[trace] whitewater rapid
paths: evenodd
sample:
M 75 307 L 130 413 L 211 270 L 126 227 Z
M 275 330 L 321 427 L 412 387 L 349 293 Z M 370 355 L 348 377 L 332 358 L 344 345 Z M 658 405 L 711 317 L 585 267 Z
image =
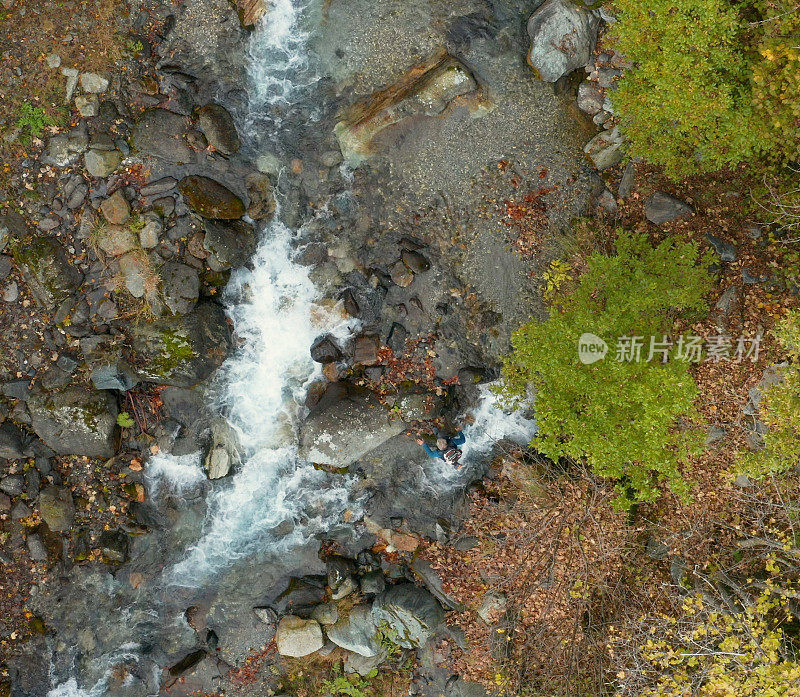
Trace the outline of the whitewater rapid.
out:
M 295 262 L 295 250 L 304 237 L 305 227 L 293 230 L 283 222 L 280 199 L 274 220 L 260 229 L 260 245 L 248 268 L 234 270 L 223 298 L 234 327 L 236 348 L 218 372 L 213 387 L 215 410 L 227 420 L 239 441 L 240 460 L 232 476 L 216 482 L 209 497 L 206 518 L 199 539 L 176 563 L 164 570 L 163 583 L 189 588 L 205 588 L 213 577 L 239 560 L 266 550 L 272 553 L 290 550 L 342 520 L 348 510 L 358 515 L 358 502 L 351 499 L 351 480 L 319 471 L 298 456 L 298 425 L 304 414 L 303 405 L 308 385 L 321 374 L 321 367 L 310 358 L 310 347 L 317 336 L 326 332 L 344 340 L 359 329 L 358 321 L 348 318 L 340 307 L 323 300 L 309 277 L 309 268 Z M 264 143 L 279 144 L 291 126 L 293 104 L 308 97 L 319 78 L 307 53 L 309 12 L 314 8 L 300 0 L 273 0 L 252 36 L 249 48 L 249 111 L 238 116 L 240 130 L 256 150 Z M 487 387 L 471 423 L 466 429 L 465 469 L 458 473 L 439 460 L 427 462 L 420 478 L 441 491 L 464 484 L 496 441 L 506 437 L 523 444 L 532 438 L 535 424 L 518 414 L 509 416 L 497 409 Z M 165 494 L 183 496 L 207 483 L 200 452 L 182 456 L 158 453 L 145 465 L 149 495 L 155 499 Z M 97 697 L 105 693 L 103 681 L 86 691 L 72 678 L 51 690 L 47 697 Z M 135 645 L 121 647 L 119 656 L 105 657 L 110 666 L 120 656 L 138 661 Z

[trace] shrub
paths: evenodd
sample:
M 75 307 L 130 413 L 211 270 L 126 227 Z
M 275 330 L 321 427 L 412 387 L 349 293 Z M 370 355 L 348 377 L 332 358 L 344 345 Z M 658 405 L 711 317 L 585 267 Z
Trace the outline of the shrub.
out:
M 626 72 L 612 98 L 633 153 L 664 167 L 670 176 L 675 177 L 716 170 L 761 156 L 784 161 L 797 157 L 800 120 L 800 53 L 796 39 L 800 22 L 800 10 L 793 0 L 761 0 L 737 5 L 724 0 L 616 0 L 619 19 L 612 32 L 618 49 L 634 66 Z
M 775 331 L 778 340 L 788 353 L 788 364 L 780 370 L 782 380 L 765 389 L 760 419 L 768 429 L 764 437 L 764 449 L 745 458 L 742 469 L 745 473 L 758 479 L 773 473 L 781 473 L 786 472 L 800 465 L 800 311 L 795 311 L 787 316 Z
M 755 4 L 759 10 L 757 58 L 753 66 L 752 85 L 752 99 L 754 110 L 754 121 L 760 137 L 767 145 L 768 155 L 785 162 L 797 160 L 800 156 L 800 48 L 798 40 L 800 33 L 800 5 L 794 0 L 763 0 Z
M 704 170 L 713 170 L 751 157 L 755 147 L 755 135 L 744 124 L 748 119 L 746 58 L 740 46 L 741 20 L 735 7 L 724 0 L 616 0 L 620 18 L 614 29 L 618 49 L 635 67 L 626 72 L 612 98 L 633 153 L 657 164 L 663 164 L 670 176 L 681 176 Z
M 626 507 L 635 501 L 650 501 L 658 497 L 657 481 L 665 480 L 676 494 L 684 495 L 688 488 L 678 469 L 699 442 L 699 435 L 688 428 L 675 428 L 678 416 L 692 415 L 696 386 L 684 361 L 617 361 L 611 356 L 587 366 L 578 361 L 577 344 L 582 334 L 591 332 L 612 345 L 622 336 L 659 337 L 669 329 L 677 313 L 705 310 L 704 294 L 710 289 L 709 257 L 699 253 L 697 245 L 668 239 L 653 249 L 644 235 L 619 231 L 616 256 L 594 253 L 587 259 L 587 268 L 572 293 L 554 303 L 548 321 L 527 323 L 512 335 L 513 353 L 505 359 L 501 395 L 516 405 L 527 398 L 529 386 L 533 387 L 538 433 L 532 445 L 549 458 L 584 458 L 597 475 L 619 479 L 620 506 Z

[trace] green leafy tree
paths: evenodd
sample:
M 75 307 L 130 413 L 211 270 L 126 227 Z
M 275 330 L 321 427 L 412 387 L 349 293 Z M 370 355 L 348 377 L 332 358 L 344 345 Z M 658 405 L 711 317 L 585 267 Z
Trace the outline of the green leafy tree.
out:
M 618 49 L 631 63 L 612 98 L 633 153 L 664 167 L 670 176 L 677 177 L 715 170 L 759 157 L 790 161 L 798 156 L 800 109 L 800 51 L 796 39 L 800 21 L 800 10 L 794 0 L 761 0 L 734 4 L 726 0 L 615 0 L 619 18 L 612 31 Z
M 573 292 L 553 303 L 548 321 L 526 323 L 512 337 L 513 352 L 505 359 L 501 395 L 519 406 L 533 391 L 538 429 L 533 445 L 552 460 L 563 456 L 585 459 L 596 474 L 619 480 L 620 507 L 657 498 L 659 480 L 666 481 L 676 494 L 685 495 L 688 487 L 678 468 L 701 440 L 698 431 L 677 425 L 678 416 L 693 416 L 693 401 L 698 390 L 684 360 L 647 361 L 650 335 L 660 340 L 670 329 L 677 314 L 705 310 L 703 295 L 711 288 L 708 267 L 712 259 L 700 253 L 696 244 L 669 239 L 653 248 L 644 235 L 621 231 L 616 242 L 617 255 L 592 254 Z M 578 343 L 582 334 L 591 333 L 603 339 L 611 348 L 607 358 L 588 365 L 579 362 Z M 641 361 L 618 361 L 613 353 L 619 337 L 644 337 Z

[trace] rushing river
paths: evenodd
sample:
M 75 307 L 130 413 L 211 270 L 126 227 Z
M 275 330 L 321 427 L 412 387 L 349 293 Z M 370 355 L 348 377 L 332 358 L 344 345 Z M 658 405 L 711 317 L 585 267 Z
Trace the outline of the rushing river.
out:
M 297 427 L 308 383 L 318 376 L 321 368 L 311 360 L 309 348 L 317 336 L 325 331 L 344 338 L 358 328 L 357 323 L 320 300 L 320 293 L 309 278 L 309 268 L 293 261 L 296 242 L 304 237 L 304 227 L 293 230 L 282 221 L 280 201 L 275 219 L 260 230 L 261 242 L 250 268 L 234 271 L 223 299 L 234 325 L 237 347 L 220 370 L 215 383 L 215 408 L 225 417 L 240 439 L 241 460 L 232 476 L 216 484 L 210 497 L 203 529 L 198 541 L 164 569 L 163 585 L 199 591 L 214 577 L 236 563 L 268 548 L 273 553 L 287 552 L 326 529 L 359 503 L 351 500 L 347 479 L 322 473 L 298 457 Z M 294 105 L 302 100 L 306 120 L 319 76 L 306 50 L 315 8 L 302 0 L 271 0 L 269 10 L 252 36 L 249 51 L 249 111 L 238 116 L 243 137 L 257 153 L 262 142 L 278 146 L 292 135 Z M 487 390 L 472 425 L 467 428 L 466 460 L 476 462 L 504 435 L 523 443 L 532 435 L 533 424 L 519 415 L 507 416 L 493 407 Z M 151 496 L 167 490 L 179 495 L 205 482 L 200 453 L 185 456 L 157 455 L 146 465 Z M 421 475 L 426 484 L 444 489 L 464 483 L 465 476 L 435 462 Z M 73 677 L 51 690 L 48 697 L 96 697 L 105 693 L 102 681 L 90 689 L 82 689 Z M 136 636 L 117 653 L 102 658 L 106 665 L 136 655 Z

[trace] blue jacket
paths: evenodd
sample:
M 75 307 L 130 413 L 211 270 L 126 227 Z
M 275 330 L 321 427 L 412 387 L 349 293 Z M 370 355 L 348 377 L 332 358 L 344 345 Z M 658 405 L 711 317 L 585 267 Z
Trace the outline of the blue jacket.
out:
M 466 439 L 462 431 L 458 431 L 454 437 L 448 439 L 448 448 L 461 446 L 465 443 Z M 441 450 L 437 448 L 431 448 L 427 443 L 423 443 L 423 447 L 430 458 L 439 458 L 443 459 L 445 450 Z

